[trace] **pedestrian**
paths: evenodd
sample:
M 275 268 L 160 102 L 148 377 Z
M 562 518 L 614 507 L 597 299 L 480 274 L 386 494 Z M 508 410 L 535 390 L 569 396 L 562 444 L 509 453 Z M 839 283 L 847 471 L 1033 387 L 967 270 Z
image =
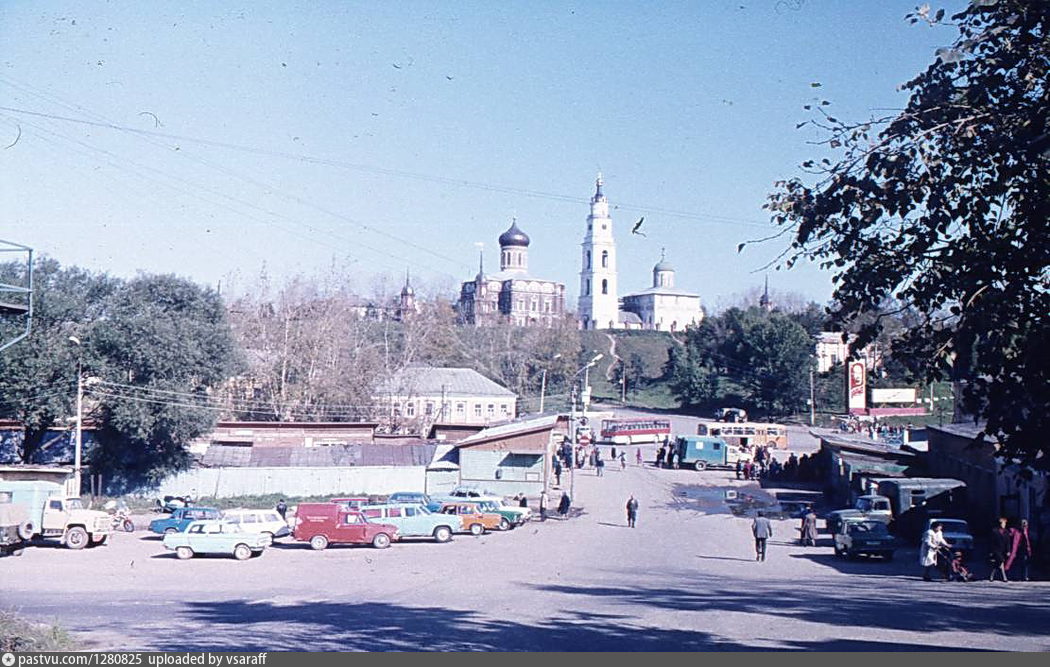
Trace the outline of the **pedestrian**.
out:
M 655 464 L 658 468 L 662 466 L 666 453 L 665 447 L 662 444 L 657 451 Z
M 571 505 L 571 501 L 569 495 L 564 490 L 558 507 L 558 511 L 561 516 L 566 516 L 569 510 Z
M 1029 525 L 1027 519 L 1022 519 L 1019 525 L 1012 534 L 1013 540 L 1011 553 L 1006 565 L 1007 573 L 1014 571 L 1014 580 L 1029 581 L 1029 564 L 1033 553 L 1029 530 Z
M 554 471 L 555 476 L 557 485 L 560 486 L 560 480 L 562 472 L 562 466 L 559 461 L 555 460 Z
M 818 537 L 817 516 L 810 507 L 803 516 L 800 530 L 801 532 L 801 541 L 803 546 L 816 546 Z
M 626 504 L 627 520 L 628 526 L 634 528 L 636 521 L 638 505 L 638 502 L 632 494 L 629 498 Z
M 641 466 L 643 463 L 643 456 L 640 447 L 636 449 L 636 465 Z
M 625 471 L 626 467 L 626 456 L 625 452 L 621 452 L 619 456 L 619 460 L 621 465 L 621 470 Z
M 610 457 L 614 460 L 618 458 L 617 454 L 617 450 L 615 446 L 612 446 L 611 449 Z
M 604 459 L 600 458 L 600 454 L 596 456 L 595 463 L 596 472 L 597 476 L 602 477 L 604 472 L 605 463 Z
M 754 518 L 752 526 L 752 531 L 755 539 L 756 561 L 765 561 L 766 547 L 767 540 L 773 536 L 772 526 L 768 518 L 760 513 Z
M 666 462 L 667 468 L 672 469 L 675 467 L 674 461 L 675 453 L 672 448 L 668 448 L 666 458 Z
M 524 508 L 528 508 L 528 502 L 527 498 L 524 493 L 519 493 L 519 507 Z
M 1003 582 L 1008 581 L 1006 570 L 1006 563 L 1011 547 L 1011 538 L 1007 526 L 1007 518 L 1001 517 L 998 521 L 998 525 L 992 532 L 990 547 L 989 559 L 992 569 L 989 575 L 989 581 L 994 581 L 996 574 L 999 574 Z
M 539 498 L 540 518 L 541 521 L 545 521 L 547 517 L 547 510 L 549 497 L 545 488 L 541 493 Z
M 283 498 L 278 501 L 275 508 L 278 514 L 281 516 L 282 520 L 287 521 L 286 516 L 288 507 Z
M 938 522 L 934 522 L 926 532 L 923 538 L 920 553 L 920 564 L 923 568 L 923 581 L 932 581 L 931 573 L 938 568 L 939 560 L 938 562 L 939 554 L 941 549 L 948 549 L 950 546 L 943 536 L 942 524 Z
M 742 469 L 744 480 L 750 480 L 752 471 L 752 462 L 749 460 L 743 464 L 743 469 Z

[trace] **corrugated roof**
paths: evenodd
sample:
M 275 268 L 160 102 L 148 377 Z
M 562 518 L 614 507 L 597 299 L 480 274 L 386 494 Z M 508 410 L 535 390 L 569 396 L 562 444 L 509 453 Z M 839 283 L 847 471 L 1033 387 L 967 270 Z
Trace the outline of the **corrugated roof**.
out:
M 410 396 L 414 395 L 427 396 L 473 396 L 508 398 L 515 398 L 516 394 L 472 369 L 463 368 L 410 367 L 389 378 L 381 384 L 377 393 L 381 395 Z
M 460 447 L 515 435 L 521 433 L 526 433 L 543 428 L 553 428 L 557 422 L 559 415 L 550 415 L 516 420 L 497 426 L 485 429 L 456 443 L 455 446 Z

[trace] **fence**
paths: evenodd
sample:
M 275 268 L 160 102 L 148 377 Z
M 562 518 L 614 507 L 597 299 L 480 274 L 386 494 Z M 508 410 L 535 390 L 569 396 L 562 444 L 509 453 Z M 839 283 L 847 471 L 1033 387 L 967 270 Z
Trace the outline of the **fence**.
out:
M 372 467 L 315 467 L 197 468 L 182 472 L 164 480 L 156 491 L 157 495 L 182 495 L 218 497 L 277 494 L 292 496 L 363 494 L 383 495 L 398 491 L 424 491 L 426 476 L 424 466 L 401 467 L 376 466 Z

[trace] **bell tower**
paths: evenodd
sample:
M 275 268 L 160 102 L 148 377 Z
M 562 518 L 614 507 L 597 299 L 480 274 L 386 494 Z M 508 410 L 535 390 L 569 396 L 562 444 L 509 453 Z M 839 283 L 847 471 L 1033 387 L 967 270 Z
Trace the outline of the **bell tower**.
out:
M 582 329 L 605 329 L 619 327 L 619 312 L 617 290 L 616 252 L 608 201 L 602 191 L 603 181 L 599 172 L 596 182 L 596 191 L 591 200 L 586 232 L 582 245 L 582 253 L 580 293 L 578 304 L 578 315 Z

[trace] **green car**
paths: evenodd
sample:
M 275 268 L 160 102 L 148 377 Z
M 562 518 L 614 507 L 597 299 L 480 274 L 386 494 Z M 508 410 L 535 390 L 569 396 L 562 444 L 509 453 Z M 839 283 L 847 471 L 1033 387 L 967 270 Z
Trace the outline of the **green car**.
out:
M 485 511 L 501 515 L 500 530 L 508 530 L 512 528 L 523 524 L 531 518 L 531 510 L 524 508 L 503 504 L 500 500 L 490 499 L 477 499 L 473 500 Z
M 239 525 L 216 520 L 203 520 L 190 523 L 184 532 L 174 532 L 165 535 L 163 541 L 165 548 L 174 551 L 179 559 L 189 559 L 198 554 L 214 554 L 231 555 L 238 560 L 246 560 L 253 556 L 260 555 L 272 541 L 268 535 L 255 532 L 244 532 Z
M 838 556 L 853 559 L 860 555 L 880 556 L 887 560 L 891 560 L 898 545 L 896 538 L 889 533 L 886 524 L 877 520 L 866 520 L 846 519 L 839 524 L 838 529 L 834 534 L 835 552 Z

